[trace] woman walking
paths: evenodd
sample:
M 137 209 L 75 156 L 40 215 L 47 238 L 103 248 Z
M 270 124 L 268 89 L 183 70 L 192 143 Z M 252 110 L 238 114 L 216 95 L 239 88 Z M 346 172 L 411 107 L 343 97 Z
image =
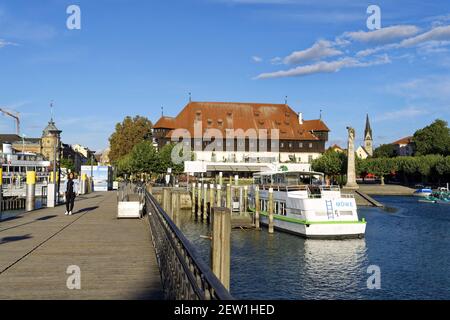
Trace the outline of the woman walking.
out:
M 74 180 L 74 173 L 70 172 L 66 181 L 64 185 L 63 190 L 65 192 L 66 206 L 66 210 L 65 215 L 72 215 L 72 213 L 74 205 L 75 198 L 78 193 L 78 181 Z

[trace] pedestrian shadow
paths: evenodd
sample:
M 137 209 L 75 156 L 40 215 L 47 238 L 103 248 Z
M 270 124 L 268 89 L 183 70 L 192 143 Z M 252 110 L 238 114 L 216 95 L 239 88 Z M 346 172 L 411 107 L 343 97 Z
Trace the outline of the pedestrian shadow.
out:
M 73 215 L 84 213 L 88 213 L 86 212 L 92 211 L 100 207 L 98 206 L 92 206 L 94 207 L 89 207 L 83 208 L 72 214 L 75 214 Z
M 36 219 L 36 221 L 44 221 L 57 217 L 57 215 L 51 215 L 42 217 Z
M 29 234 L 25 234 L 27 235 L 17 236 L 15 236 L 0 238 L 0 245 L 12 242 L 24 240 L 30 239 L 33 237 Z

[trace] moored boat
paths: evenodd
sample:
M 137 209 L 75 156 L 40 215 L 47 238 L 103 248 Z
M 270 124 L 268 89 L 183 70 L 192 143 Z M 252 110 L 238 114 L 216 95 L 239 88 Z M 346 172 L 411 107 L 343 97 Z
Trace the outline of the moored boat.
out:
M 414 196 L 419 197 L 426 197 L 430 196 L 433 192 L 431 188 L 431 187 L 416 186 L 417 188 L 413 194 Z
M 268 226 L 269 216 L 269 193 L 273 192 L 273 208 L 274 228 L 308 238 L 332 239 L 359 238 L 364 237 L 366 225 L 365 219 L 359 220 L 355 198 L 352 194 L 343 194 L 338 186 L 323 186 L 323 174 L 318 172 L 294 172 L 262 172 L 254 175 L 254 184 L 250 193 L 250 207 L 256 210 L 255 196 L 256 188 L 258 186 L 260 202 L 260 223 Z

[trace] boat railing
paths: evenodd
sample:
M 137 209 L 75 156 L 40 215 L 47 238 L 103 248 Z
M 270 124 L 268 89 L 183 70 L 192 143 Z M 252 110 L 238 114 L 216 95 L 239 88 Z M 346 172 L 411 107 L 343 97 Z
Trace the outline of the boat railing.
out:
M 355 198 L 355 195 L 353 194 L 341 194 L 341 197 L 344 198 Z
M 275 191 L 308 191 L 309 193 L 309 187 L 306 185 L 291 185 L 287 186 L 279 185 L 260 185 L 260 190 L 268 190 L 271 188 Z
M 339 186 L 331 185 L 329 186 L 320 186 L 320 190 L 323 191 L 340 191 L 340 187 Z

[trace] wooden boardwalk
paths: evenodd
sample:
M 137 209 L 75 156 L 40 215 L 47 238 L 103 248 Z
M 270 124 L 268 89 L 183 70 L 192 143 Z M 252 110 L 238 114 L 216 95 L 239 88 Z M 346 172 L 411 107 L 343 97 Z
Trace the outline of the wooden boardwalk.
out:
M 7 221 L 0 222 L 0 299 L 163 299 L 162 286 L 147 219 L 139 220 L 116 220 L 117 206 L 115 191 L 80 196 L 75 203 L 74 216 L 64 216 L 65 207 L 49 208 L 31 212 Z M 79 266 L 81 273 L 81 290 L 69 290 L 66 283 L 69 276 L 66 272 L 68 267 L 74 265 Z

